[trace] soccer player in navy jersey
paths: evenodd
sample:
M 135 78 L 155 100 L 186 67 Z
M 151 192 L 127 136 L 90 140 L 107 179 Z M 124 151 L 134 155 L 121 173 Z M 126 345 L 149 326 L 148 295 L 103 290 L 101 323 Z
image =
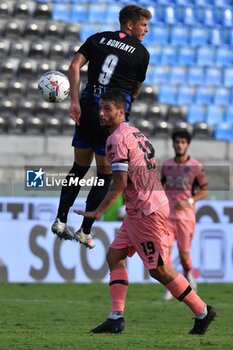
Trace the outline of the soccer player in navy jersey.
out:
M 76 123 L 76 128 L 72 143 L 74 150 L 74 162 L 66 179 L 72 177 L 82 179 L 88 171 L 94 157 L 96 162 L 98 179 L 104 179 L 104 186 L 93 186 L 88 194 L 86 204 L 86 211 L 94 210 L 106 195 L 111 179 L 111 169 L 106 159 L 105 152 L 105 146 L 108 135 L 108 130 L 100 125 L 99 121 L 98 104 L 101 97 L 109 88 L 116 88 L 123 92 L 127 100 L 126 113 L 128 118 L 131 105 L 138 95 L 141 86 L 146 77 L 146 73 L 149 62 L 149 51 L 141 44 L 148 31 L 148 22 L 152 17 L 150 11 L 135 5 L 126 5 L 119 13 L 120 30 L 100 32 L 90 36 L 77 52 L 70 65 L 68 73 L 70 84 L 70 95 L 71 99 L 70 112 L 71 117 Z M 91 230 L 94 220 L 89 218 L 84 218 L 81 227 L 77 232 L 73 233 L 67 225 L 67 216 L 80 190 L 80 185 L 62 186 L 57 216 L 51 231 L 64 239 L 74 239 L 89 248 L 94 248 L 93 234 Z M 88 81 L 80 97 L 79 93 L 80 87 L 80 70 L 88 62 Z

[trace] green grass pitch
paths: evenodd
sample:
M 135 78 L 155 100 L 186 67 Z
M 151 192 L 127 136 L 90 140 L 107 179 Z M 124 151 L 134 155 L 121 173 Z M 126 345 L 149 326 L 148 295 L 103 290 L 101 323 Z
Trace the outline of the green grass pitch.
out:
M 0 350 L 57 350 L 89 350 L 93 349 L 98 350 L 134 350 L 138 349 L 143 350 L 149 349 L 174 350 L 194 349 L 198 350 L 233 349 L 232 325 L 233 315 L 233 284 L 199 284 L 199 295 L 207 302 L 215 307 L 219 316 L 211 325 L 208 332 L 203 336 L 186 334 L 193 326 L 192 313 L 184 304 L 174 300 L 167 302 L 162 302 L 163 287 L 158 284 L 133 284 L 129 285 L 125 314 L 126 328 L 122 334 L 100 334 L 90 335 L 88 331 L 106 319 L 110 310 L 110 302 L 108 285 L 99 283 L 87 284 L 10 284 L 0 283 Z

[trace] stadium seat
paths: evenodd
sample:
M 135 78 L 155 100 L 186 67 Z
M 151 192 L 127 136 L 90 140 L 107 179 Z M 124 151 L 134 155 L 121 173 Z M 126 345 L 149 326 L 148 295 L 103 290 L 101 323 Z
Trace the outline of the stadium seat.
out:
M 185 118 L 185 114 L 183 112 L 182 108 L 179 106 L 169 106 L 167 114 L 167 120 L 172 124 L 173 124 L 179 120 L 180 121 L 184 120 Z
M 92 24 L 86 23 L 85 25 L 84 23 L 80 29 L 80 41 L 82 42 L 86 41 L 87 38 L 92 35 L 98 31 L 96 26 Z
M 35 111 L 37 107 L 37 101 L 36 99 L 28 98 L 24 98 L 23 94 L 20 100 L 17 107 L 17 111 L 18 115 L 24 117 L 22 116 L 29 115 L 34 115 Z M 38 94 L 37 95 L 38 97 Z
M 25 77 L 32 78 L 35 74 L 37 70 L 37 62 L 36 60 L 28 59 L 23 59 L 19 62 L 18 71 L 18 75 L 20 78 Z
M 106 4 L 102 3 L 93 3 L 89 5 L 87 21 L 90 23 L 102 23 L 105 21 L 106 11 L 107 13 L 107 8 Z
M 53 116 L 51 117 L 46 117 L 45 120 L 45 133 L 51 135 L 57 135 L 61 134 L 62 130 L 62 121 L 59 117 Z
M 34 59 L 42 58 L 40 59 L 45 58 L 49 56 L 49 46 L 47 42 L 41 40 L 31 41 L 29 48 L 28 56 L 33 59 L 36 58 Z
M 60 21 L 69 22 L 71 18 L 71 13 L 70 4 L 62 3 L 55 3 L 54 5 L 53 3 L 52 14 L 52 19 L 57 20 L 55 21 Z
M 55 104 L 54 109 L 54 116 L 61 119 L 65 117 L 70 116 L 69 110 L 70 108 L 70 99 L 68 98 L 65 100 L 61 102 L 63 103 L 59 103 Z
M 65 42 L 52 42 L 50 46 L 49 55 L 51 59 L 55 60 L 64 59 L 68 57 L 68 48 Z
M 148 106 L 146 102 L 138 100 L 136 100 L 132 105 L 131 112 L 130 112 L 133 117 L 137 119 L 141 119 L 139 118 L 145 119 L 147 115 Z
M 193 5 L 187 4 L 188 5 L 184 5 L 183 10 L 182 22 L 187 26 L 191 26 L 192 27 L 196 25 L 197 23 L 197 19 L 195 9 Z
M 3 132 L 3 134 L 9 131 L 9 117 L 7 116 L 0 116 L 0 131 L 1 135 Z
M 9 18 L 9 19 L 6 24 L 5 31 L 5 35 L 9 40 L 9 38 L 13 39 L 18 38 L 23 36 L 25 27 L 25 24 L 22 20 L 14 18 Z
M 170 41 L 171 45 L 176 46 L 183 46 L 189 43 L 189 28 L 181 25 L 177 26 L 178 25 L 171 27 L 170 36 Z
M 161 63 L 161 51 L 162 51 L 160 46 L 148 46 L 147 48 L 150 54 L 150 64 L 152 65 L 156 65 Z
M 150 8 L 149 8 L 152 14 L 152 19 L 150 21 L 151 25 L 154 26 L 158 25 L 163 24 L 165 19 L 164 20 L 165 6 L 168 5 L 168 1 L 167 3 L 166 0 L 164 0 L 165 2 L 158 1 L 156 4 L 156 6 L 150 6 Z
M 169 74 L 169 70 L 167 66 L 160 65 L 156 65 L 158 66 L 153 67 L 153 76 L 152 80 L 153 84 L 155 84 L 159 85 L 165 83 L 169 82 L 168 81 Z
M 64 33 L 65 28 L 65 24 L 61 22 L 49 21 L 47 21 L 44 30 L 44 38 L 49 41 L 49 40 L 54 39 L 58 41 L 60 41 L 60 38 L 62 38 Z
M 191 85 L 197 86 L 198 85 L 202 85 L 204 82 L 204 71 L 202 67 L 192 66 L 190 66 L 188 70 L 187 76 L 188 84 Z
M 229 89 L 222 87 L 217 87 L 215 91 L 213 103 L 216 105 L 224 106 L 228 106 L 230 102 L 230 93 Z
M 8 83 L 8 95 L 15 98 L 16 97 L 25 96 L 26 86 L 26 85 L 25 81 L 21 80 L 17 80 L 13 79 Z
M 140 87 L 140 91 L 139 95 L 137 99 L 140 100 L 147 101 L 149 104 L 155 100 L 156 92 L 154 87 L 150 85 L 143 84 L 141 88 Z
M 121 5 L 115 2 L 115 3 L 110 4 L 107 6 L 107 10 L 105 16 L 105 22 L 108 23 L 113 23 L 118 25 L 119 21 L 118 19 L 120 10 L 122 9 Z
M 10 40 L 0 38 L 0 58 L 8 57 L 10 50 L 11 44 Z
M 25 27 L 24 34 L 26 38 L 31 38 L 29 39 L 35 38 L 39 39 L 43 37 L 44 36 L 45 22 L 36 20 L 30 20 L 26 22 Z
M 216 13 L 213 7 L 211 6 L 203 6 L 205 7 L 200 7 L 198 8 L 199 16 L 198 14 L 199 23 L 206 27 L 214 27 L 217 23 L 217 19 L 215 15 Z
M 194 27 L 190 29 L 190 45 L 194 47 L 203 46 L 208 44 L 209 37 L 208 30 L 207 28 L 203 27 Z
M 89 9 L 87 3 L 83 4 L 79 3 L 74 3 L 71 5 L 70 18 L 70 22 L 81 23 L 86 23 L 88 19 L 88 11 Z
M 181 66 L 172 66 L 170 72 L 169 79 L 169 83 L 173 85 L 185 85 L 186 83 L 186 78 L 187 72 L 185 68 Z
M 233 123 L 231 124 L 226 123 L 222 123 L 218 125 L 216 125 L 215 132 L 215 139 L 219 140 L 228 141 L 233 141 Z
M 166 26 L 159 25 L 154 27 L 150 30 L 150 31 L 148 35 L 145 36 L 145 42 L 149 41 L 149 43 L 153 43 L 153 45 L 166 45 L 168 44 L 169 36 L 169 28 Z
M 30 99 L 32 99 L 36 97 L 38 97 L 38 82 L 35 78 L 35 80 L 29 80 L 31 81 L 26 80 L 27 85 L 26 88 L 26 97 Z M 37 76 L 40 77 L 40 75 Z
M 217 7 L 224 8 L 227 6 L 231 4 L 231 0 L 213 0 L 213 5 Z
M 190 3 L 190 1 L 188 0 L 177 0 L 175 1 L 176 5 L 180 5 L 185 7 L 189 5 Z
M 172 4 L 168 4 L 170 5 L 165 6 L 164 10 L 163 19 L 165 24 L 170 25 L 177 25 L 175 24 L 179 23 L 179 17 L 177 9 L 178 9 L 177 7 Z
M 210 0 L 194 0 L 195 5 L 198 6 L 206 7 L 210 4 Z
M 213 105 L 209 105 L 207 109 L 206 118 L 205 122 L 206 121 L 209 125 L 217 125 L 223 122 L 224 118 L 224 109 L 220 106 Z
M 45 122 L 44 118 L 36 116 L 33 116 L 29 115 L 24 118 L 25 120 L 25 130 L 27 134 L 32 135 L 40 135 L 44 133 L 45 129 Z
M 8 92 L 8 81 L 4 80 L 0 80 L 0 100 L 2 96 L 3 97 L 7 96 Z
M 154 122 L 151 121 L 141 117 L 140 119 L 136 119 L 135 121 L 135 125 L 146 137 L 150 137 L 153 136 L 155 127 Z
M 209 46 L 202 46 L 204 47 L 199 47 L 197 50 L 197 65 L 202 66 L 210 66 L 214 64 L 215 56 L 215 50 L 213 47 Z
M 18 101 L 17 99 L 11 99 L 9 96 L 8 98 L 2 97 L 0 101 L 0 105 L 1 115 L 9 115 L 16 114 L 17 111 Z
M 222 85 L 222 73 L 221 69 L 213 67 L 207 67 L 205 73 L 205 84 L 208 86 L 218 86 Z
M 210 29 L 209 41 L 209 44 L 218 47 L 224 45 L 226 42 L 226 35 L 224 35 L 224 32 L 222 27 L 221 26 L 217 26 Z
M 40 76 L 45 73 L 51 70 L 55 70 L 56 68 L 56 61 L 48 60 L 40 60 L 37 64 L 36 76 L 38 80 Z
M 41 97 L 39 97 L 37 101 L 36 106 L 35 112 L 36 116 L 41 117 L 46 117 L 53 116 L 54 114 L 55 108 L 55 104 L 46 101 Z
M 62 134 L 65 135 L 73 135 L 75 130 L 75 122 L 69 117 L 64 117 L 62 120 Z
M 179 86 L 177 97 L 177 104 L 180 105 L 189 105 L 193 103 L 194 101 L 194 96 L 195 90 L 193 87 L 189 86 L 188 86 L 184 84 L 184 85 Z
M 216 53 L 215 64 L 218 66 L 223 67 L 228 66 L 232 66 L 233 60 L 233 56 L 232 49 L 229 47 L 220 47 L 216 49 Z
M 233 26 L 233 11 L 231 7 L 225 7 L 227 8 L 223 8 L 222 13 L 221 24 L 226 27 L 232 28 Z
M 15 40 L 13 41 L 12 41 L 10 49 L 10 56 L 15 58 L 19 58 L 26 57 L 28 56 L 29 48 L 29 42 L 25 40 Z
M 13 4 L 9 1 L 3 1 L 5 0 L 1 1 L 0 6 L 0 18 L 7 18 L 11 17 L 11 16 L 13 12 Z
M 81 45 L 82 44 L 78 42 L 76 43 L 70 43 L 67 50 L 67 57 L 71 59 L 72 59 L 80 47 Z
M 155 120 L 154 131 L 154 136 L 157 138 L 163 138 L 167 139 L 170 138 L 172 131 L 172 124 L 170 122 L 163 120 L 157 120 L 156 122 Z
M 172 65 L 176 64 L 177 54 L 176 48 L 171 46 L 166 46 L 162 48 L 161 55 L 161 64 L 168 65 Z
M 173 130 L 184 130 L 188 131 L 192 136 L 193 130 L 193 126 L 189 124 L 185 121 L 181 120 L 179 120 L 175 122 L 173 126 Z
M 195 103 L 197 104 L 208 105 L 212 103 L 213 101 L 214 92 L 213 88 L 206 86 L 199 86 L 196 88 Z
M 193 127 L 193 137 L 196 139 L 202 139 L 204 140 L 213 139 L 214 133 L 214 127 L 204 122 L 198 122 L 200 123 L 195 123 Z
M 231 104 L 232 105 L 228 105 L 225 112 L 224 118 L 224 122 L 229 124 L 233 124 L 233 105 Z
M 156 101 L 152 103 L 148 106 L 148 111 L 147 115 L 149 120 L 153 120 L 153 121 L 161 119 L 159 120 L 165 120 L 167 119 L 168 107 L 166 104 L 162 104 Z
M 30 17 L 33 17 L 35 9 L 36 4 L 34 2 L 24 1 L 21 0 L 20 2 L 16 2 L 14 5 L 13 14 L 16 18 L 19 18 L 26 19 Z
M 224 69 L 223 76 L 223 85 L 228 88 L 232 88 L 233 86 L 233 68 L 229 67 L 228 67 Z
M 170 105 L 176 105 L 177 101 L 177 89 L 175 86 L 169 85 L 161 85 L 160 88 L 159 92 L 158 99 L 160 103 L 166 103 Z
M 0 69 L 1 79 L 4 78 L 10 77 L 11 78 L 17 75 L 18 69 L 18 59 L 9 58 L 9 59 L 2 60 L 0 63 Z
M 68 41 L 77 41 L 77 38 L 79 41 L 79 32 L 80 26 L 76 23 L 66 23 L 63 33 L 64 39 Z
M 52 4 L 48 2 L 44 3 L 37 3 L 36 6 L 34 13 L 34 17 L 38 19 L 43 19 L 48 20 L 52 18 Z
M 57 70 L 61 72 L 66 75 L 67 75 L 70 64 L 70 60 L 62 60 L 58 62 L 55 68 Z
M 233 46 L 233 29 L 231 28 L 226 28 L 224 32 L 224 28 L 223 31 L 225 34 L 226 41 L 225 44 L 229 46 Z
M 24 134 L 26 130 L 26 120 L 20 116 L 12 115 L 10 115 L 9 118 L 9 132 L 11 133 L 21 135 L 19 134 Z
M 197 122 L 205 122 L 205 114 L 206 110 L 204 106 L 195 104 L 191 104 L 193 105 L 190 105 L 187 113 L 187 122 L 191 124 L 193 124 Z
M 177 63 L 181 65 L 190 66 L 194 65 L 196 62 L 196 53 L 195 49 L 194 49 L 189 46 L 183 46 L 179 48 L 178 51 Z

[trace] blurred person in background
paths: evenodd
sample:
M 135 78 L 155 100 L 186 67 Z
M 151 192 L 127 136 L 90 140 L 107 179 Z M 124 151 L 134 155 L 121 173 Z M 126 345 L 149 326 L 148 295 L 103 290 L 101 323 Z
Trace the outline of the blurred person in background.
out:
M 199 161 L 191 157 L 188 153 L 191 140 L 191 136 L 189 132 L 185 130 L 174 130 L 172 137 L 173 146 L 175 154 L 174 158 L 166 160 L 162 165 L 161 180 L 170 204 L 170 213 L 168 223 L 169 240 L 170 250 L 170 265 L 172 265 L 171 256 L 172 248 L 176 239 L 178 248 L 180 261 L 183 269 L 183 273 L 194 290 L 197 290 L 197 285 L 194 277 L 192 273 L 192 258 L 190 253 L 192 240 L 194 235 L 196 219 L 195 216 L 195 202 L 205 198 L 208 196 L 208 183 L 203 166 Z M 173 298 L 172 294 L 167 290 L 163 297 L 165 301 L 169 300 Z

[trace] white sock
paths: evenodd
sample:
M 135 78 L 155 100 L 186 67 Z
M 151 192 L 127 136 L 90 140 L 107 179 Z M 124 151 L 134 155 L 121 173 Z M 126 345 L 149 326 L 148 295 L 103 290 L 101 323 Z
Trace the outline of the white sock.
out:
M 206 317 L 207 313 L 207 306 L 206 304 L 202 312 L 195 316 L 197 319 L 204 319 Z
M 111 312 L 109 316 L 109 319 L 111 319 L 115 320 L 119 318 L 123 317 L 123 312 L 117 311 L 113 312 Z

